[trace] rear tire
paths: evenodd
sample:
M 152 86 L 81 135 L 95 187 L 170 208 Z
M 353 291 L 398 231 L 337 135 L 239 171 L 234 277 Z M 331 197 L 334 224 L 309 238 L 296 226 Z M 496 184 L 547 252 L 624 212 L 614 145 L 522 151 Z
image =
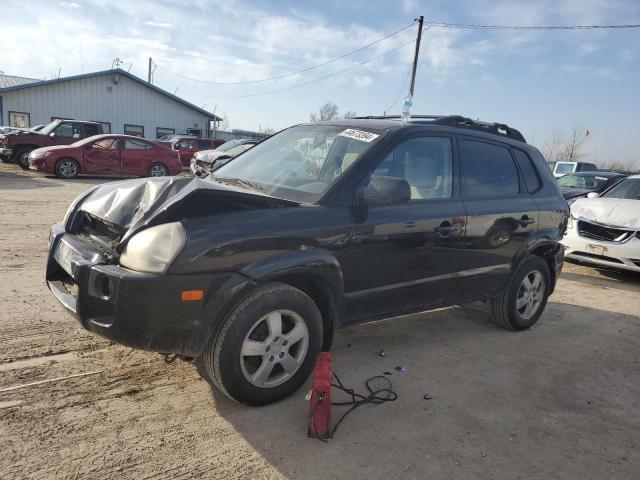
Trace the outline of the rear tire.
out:
M 56 164 L 55 169 L 55 174 L 60 178 L 67 179 L 71 179 L 75 178 L 79 175 L 80 171 L 80 167 L 79 163 L 75 160 L 70 158 L 64 158 L 59 160 Z
M 236 303 L 223 321 L 218 334 L 211 340 L 204 353 L 204 363 L 208 376 L 220 390 L 235 401 L 250 405 L 263 405 L 283 399 L 298 389 L 306 380 L 313 370 L 317 356 L 321 349 L 323 333 L 321 313 L 313 300 L 301 291 L 289 285 L 274 282 L 263 285 Z
M 17 164 L 23 169 L 28 170 L 29 168 L 28 155 L 35 149 L 27 147 L 25 147 L 17 150 L 14 158 Z
M 150 177 L 158 177 L 167 176 L 168 174 L 168 170 L 166 166 L 160 163 L 153 163 L 149 168 L 147 174 Z
M 542 314 L 546 306 L 551 286 L 551 278 L 548 265 L 542 258 L 532 255 L 522 262 L 511 278 L 504 292 L 492 298 L 488 302 L 491 314 L 495 323 L 504 328 L 515 331 L 520 331 L 528 329 L 536 323 Z

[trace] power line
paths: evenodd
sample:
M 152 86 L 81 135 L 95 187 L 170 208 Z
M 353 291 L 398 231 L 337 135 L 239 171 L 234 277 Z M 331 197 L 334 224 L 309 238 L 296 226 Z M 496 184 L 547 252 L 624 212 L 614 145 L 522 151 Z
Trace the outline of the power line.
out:
M 346 72 L 372 62 L 389 54 L 415 43 L 415 39 L 410 41 L 374 57 L 328 75 L 305 82 L 278 89 L 250 94 L 225 96 L 215 96 L 192 93 L 181 91 L 182 95 L 189 95 L 197 97 L 208 98 L 226 99 L 243 98 L 259 96 L 282 92 L 319 82 Z
M 386 35 L 370 43 L 359 48 L 339 56 L 315 65 L 292 72 L 272 77 L 262 79 L 233 82 L 220 82 L 203 80 L 196 78 L 186 76 L 168 69 L 160 65 L 156 65 L 156 67 L 181 78 L 201 83 L 215 85 L 235 85 L 260 83 L 285 78 L 309 71 L 334 62 L 354 54 L 383 41 L 413 26 L 415 22 L 413 23 Z
M 411 65 L 405 78 L 401 88 L 398 94 L 393 102 L 388 108 L 385 112 L 388 114 L 399 100 L 403 93 L 409 78 L 411 74 L 413 69 L 413 65 Z
M 546 26 L 542 25 L 532 26 L 500 25 L 456 24 L 458 23 L 428 22 L 424 24 L 433 27 L 446 28 L 469 29 L 503 30 L 578 30 L 601 29 L 617 29 L 640 28 L 640 24 L 606 25 L 590 25 Z

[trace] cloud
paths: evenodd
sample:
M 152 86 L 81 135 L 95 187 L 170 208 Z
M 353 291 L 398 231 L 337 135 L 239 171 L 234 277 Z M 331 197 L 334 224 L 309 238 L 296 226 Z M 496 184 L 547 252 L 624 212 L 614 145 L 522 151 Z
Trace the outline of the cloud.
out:
M 354 77 L 354 84 L 359 88 L 366 88 L 370 86 L 373 82 L 373 78 L 368 75 L 364 75 L 366 76 L 358 76 Z
M 72 2 L 61 2 L 60 5 L 67 8 L 80 8 L 80 6 L 78 3 Z
M 160 28 L 171 28 L 172 24 L 171 23 L 163 22 L 157 22 L 150 20 L 149 21 L 145 21 L 144 24 L 148 26 Z

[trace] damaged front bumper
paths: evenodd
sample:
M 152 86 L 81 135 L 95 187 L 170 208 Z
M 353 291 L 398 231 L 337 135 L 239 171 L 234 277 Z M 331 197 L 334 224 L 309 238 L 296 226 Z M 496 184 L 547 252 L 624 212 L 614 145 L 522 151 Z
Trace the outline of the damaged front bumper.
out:
M 64 308 L 78 320 L 84 328 L 117 343 L 134 348 L 166 353 L 174 353 L 192 356 L 200 356 L 216 326 L 218 315 L 229 298 L 250 281 L 239 273 L 192 274 L 186 275 L 164 273 L 154 274 L 136 272 L 108 262 L 108 255 L 80 236 L 67 233 L 61 223 L 52 227 L 46 277 L 48 287 Z M 183 301 L 180 293 L 186 290 L 201 290 L 206 293 L 202 301 Z

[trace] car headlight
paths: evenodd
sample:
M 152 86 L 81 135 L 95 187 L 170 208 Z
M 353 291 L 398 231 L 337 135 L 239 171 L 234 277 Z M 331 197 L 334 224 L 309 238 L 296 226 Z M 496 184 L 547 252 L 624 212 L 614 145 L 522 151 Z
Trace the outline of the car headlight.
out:
M 120 265 L 138 271 L 154 273 L 164 272 L 169 266 L 186 243 L 187 236 L 180 222 L 174 222 L 149 228 L 133 236 L 128 242 L 120 258 Z
M 572 229 L 574 225 L 574 219 L 573 215 L 570 214 L 569 217 L 567 224 L 567 229 Z
M 51 155 L 52 153 L 52 151 L 48 150 L 44 152 L 41 156 L 43 157 L 47 157 Z
M 579 197 L 573 197 L 575 198 L 571 198 L 567 200 L 567 204 L 570 205 L 574 203 Z

